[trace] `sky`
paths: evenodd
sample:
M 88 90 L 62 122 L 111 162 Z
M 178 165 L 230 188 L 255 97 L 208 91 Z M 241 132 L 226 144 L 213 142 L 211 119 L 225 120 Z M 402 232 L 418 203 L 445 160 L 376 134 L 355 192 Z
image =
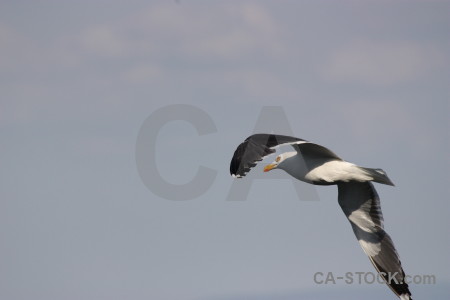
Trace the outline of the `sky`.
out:
M 414 275 L 435 275 L 436 284 L 410 284 L 414 299 L 444 298 L 450 294 L 449 186 L 450 40 L 450 1 L 246 1 L 103 1 L 1 1 L 0 6 L 0 298 L 9 300 L 42 299 L 88 300 L 131 299 L 186 300 L 396 299 L 394 294 L 383 284 L 315 284 L 313 277 L 318 272 L 340 276 L 348 272 L 373 272 L 337 202 L 336 187 L 316 187 L 293 181 L 279 170 L 264 174 L 260 165 L 238 182 L 229 175 L 229 162 L 237 145 L 254 132 L 271 132 L 293 135 L 328 147 L 344 159 L 363 166 L 384 169 L 396 186 L 375 185 L 381 199 L 386 229 L 394 241 L 406 273 Z

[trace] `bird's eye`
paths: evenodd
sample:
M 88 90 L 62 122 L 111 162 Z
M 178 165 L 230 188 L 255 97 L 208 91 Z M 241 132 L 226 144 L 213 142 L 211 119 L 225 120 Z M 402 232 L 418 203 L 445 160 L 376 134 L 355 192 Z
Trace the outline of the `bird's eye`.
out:
M 279 155 L 276 159 L 276 162 L 278 162 L 282 159 L 281 158 Z

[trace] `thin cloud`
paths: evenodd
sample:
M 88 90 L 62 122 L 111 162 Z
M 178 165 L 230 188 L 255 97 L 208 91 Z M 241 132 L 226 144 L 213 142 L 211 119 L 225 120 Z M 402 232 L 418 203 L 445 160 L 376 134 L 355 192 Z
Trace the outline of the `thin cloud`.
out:
M 127 45 L 114 31 L 112 28 L 105 26 L 94 26 L 96 27 L 90 28 L 81 34 L 80 40 L 81 48 L 84 49 L 90 53 L 95 54 L 99 56 L 114 57 L 120 56 L 124 52 Z
M 352 82 L 370 85 L 378 85 L 382 86 L 401 83 L 411 81 L 421 77 L 428 71 L 440 64 L 440 58 L 442 57 L 436 49 L 411 42 L 391 42 L 360 40 L 351 43 L 332 52 L 327 62 L 320 72 L 326 80 L 338 82 Z

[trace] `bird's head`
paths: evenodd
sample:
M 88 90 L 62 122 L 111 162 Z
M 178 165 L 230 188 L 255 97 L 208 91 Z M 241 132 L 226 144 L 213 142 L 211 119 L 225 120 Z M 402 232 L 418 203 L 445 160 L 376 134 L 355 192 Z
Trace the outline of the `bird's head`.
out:
M 264 167 L 264 172 L 267 172 L 273 169 L 280 168 L 278 169 L 283 169 L 285 161 L 298 153 L 296 152 L 288 152 L 278 155 L 276 158 L 273 162 L 269 164 Z

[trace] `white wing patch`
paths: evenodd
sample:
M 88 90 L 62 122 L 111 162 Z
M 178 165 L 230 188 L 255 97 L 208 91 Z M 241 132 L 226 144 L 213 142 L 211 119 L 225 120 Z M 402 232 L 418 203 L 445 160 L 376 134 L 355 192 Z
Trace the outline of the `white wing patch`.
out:
M 373 220 L 369 217 L 367 213 L 361 210 L 354 210 L 348 217 L 348 219 L 354 223 L 356 225 L 362 230 L 368 233 L 373 233 L 374 229 L 376 225 Z
M 411 297 L 410 296 L 406 294 L 402 294 L 401 296 L 400 294 L 400 300 L 411 300 Z
M 380 242 L 376 243 L 374 243 L 362 240 L 358 240 L 363 250 L 366 254 L 367 255 L 372 257 L 375 256 L 379 254 L 381 250 L 381 244 Z

